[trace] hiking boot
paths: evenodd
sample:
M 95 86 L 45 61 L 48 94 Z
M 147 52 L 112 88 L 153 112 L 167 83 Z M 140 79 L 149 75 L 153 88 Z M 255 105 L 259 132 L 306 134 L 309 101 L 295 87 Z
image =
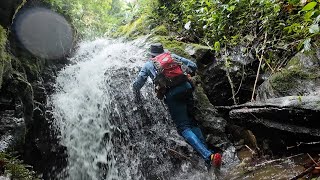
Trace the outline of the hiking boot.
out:
M 212 154 L 210 157 L 211 161 L 211 165 L 216 168 L 220 168 L 222 163 L 222 157 L 220 153 L 214 153 L 216 154 Z

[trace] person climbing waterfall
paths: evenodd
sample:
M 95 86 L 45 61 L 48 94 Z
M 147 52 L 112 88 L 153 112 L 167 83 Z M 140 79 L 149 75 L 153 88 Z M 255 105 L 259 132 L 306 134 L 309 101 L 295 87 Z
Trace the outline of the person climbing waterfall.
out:
M 163 99 L 169 110 L 169 112 L 175 124 L 179 134 L 199 153 L 209 167 L 213 166 L 217 168 L 221 167 L 221 156 L 219 153 L 215 153 L 209 149 L 206 144 L 202 133 L 200 129 L 192 116 L 188 113 L 190 105 L 193 104 L 193 95 L 192 93 L 194 88 L 190 80 L 191 75 L 194 75 L 197 68 L 196 64 L 190 60 L 172 53 L 164 49 L 161 43 L 155 43 L 150 46 L 150 51 L 151 59 L 144 64 L 133 84 L 133 90 L 135 95 L 136 101 L 140 101 L 140 90 L 144 85 L 148 77 L 149 77 L 153 80 L 157 97 L 162 100 Z

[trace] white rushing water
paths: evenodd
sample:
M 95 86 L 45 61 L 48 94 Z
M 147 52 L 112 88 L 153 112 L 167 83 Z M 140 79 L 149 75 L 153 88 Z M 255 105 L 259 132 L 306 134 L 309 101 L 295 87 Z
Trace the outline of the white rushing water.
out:
M 67 172 L 69 175 L 70 179 L 97 179 L 98 163 L 103 163 L 108 165 L 109 170 L 107 175 L 110 179 L 117 178 L 117 172 L 115 167 L 115 161 L 112 149 L 113 145 L 111 141 L 102 142 L 105 135 L 112 136 L 112 132 L 113 126 L 108 119 L 108 115 L 112 111 L 117 111 L 110 108 L 110 97 L 107 92 L 105 79 L 106 79 L 105 73 L 109 70 L 121 67 L 134 67 L 142 63 L 143 50 L 133 45 L 121 43 L 116 43 L 111 40 L 100 39 L 92 42 L 85 42 L 81 44 L 75 56 L 70 60 L 76 63 L 64 69 L 59 75 L 57 79 L 57 91 L 52 97 L 57 125 L 61 133 L 61 143 L 68 148 L 68 167 Z M 129 61 L 134 58 L 138 61 Z
M 113 40 L 99 39 L 94 41 L 81 43 L 75 55 L 71 60 L 74 64 L 68 66 L 58 74 L 56 85 L 56 92 L 52 95 L 51 100 L 56 121 L 55 126 L 60 132 L 61 144 L 67 148 L 68 163 L 60 179 L 74 179 L 78 180 L 85 179 L 193 179 L 208 179 L 202 161 L 177 133 L 165 109 L 159 100 L 153 95 L 150 82 L 142 89 L 143 99 L 142 106 L 134 104 L 131 85 L 139 69 L 146 60 L 144 47 L 139 47 L 140 42 L 125 43 Z M 172 153 L 171 148 L 190 156 L 196 163 L 188 161 L 179 155 Z

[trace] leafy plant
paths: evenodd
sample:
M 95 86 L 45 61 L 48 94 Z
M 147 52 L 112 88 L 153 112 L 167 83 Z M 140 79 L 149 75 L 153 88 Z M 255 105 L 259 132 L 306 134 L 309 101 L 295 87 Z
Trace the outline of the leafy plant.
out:
M 4 175 L 8 176 L 12 179 L 21 180 L 37 180 L 39 179 L 36 175 L 34 171 L 27 169 L 31 167 L 30 166 L 24 165 L 21 160 L 19 160 L 9 155 L 4 153 L 0 153 L 0 169 L 4 169 Z

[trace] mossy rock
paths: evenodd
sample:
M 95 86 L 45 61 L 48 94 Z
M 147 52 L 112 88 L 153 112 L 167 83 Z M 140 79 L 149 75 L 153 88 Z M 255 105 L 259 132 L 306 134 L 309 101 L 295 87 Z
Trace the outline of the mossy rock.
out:
M 260 86 L 257 93 L 257 100 L 265 100 L 271 98 L 286 96 L 300 96 L 307 95 L 311 93 L 320 86 L 320 68 L 319 59 L 318 59 L 315 51 L 311 51 L 302 53 L 300 52 L 295 55 L 281 71 L 275 73 L 269 77 L 269 79 Z
M 23 180 L 37 180 L 39 179 L 36 175 L 34 171 L 29 170 L 30 166 L 23 164 L 22 161 L 15 158 L 5 153 L 0 152 L 0 169 L 4 169 L 4 175 L 8 176 L 12 179 Z
M 169 35 L 169 32 L 166 26 L 165 25 L 162 25 L 158 26 L 155 28 L 151 30 L 152 35 L 167 36 Z
M 148 22 L 147 17 L 143 15 L 134 21 L 126 25 L 122 26 L 120 26 L 117 32 L 112 35 L 114 37 L 124 37 L 128 39 L 135 39 L 140 36 L 148 34 L 150 31 L 148 28 Z
M 12 69 L 11 66 L 11 58 L 9 54 L 7 53 L 5 48 L 6 48 L 7 37 L 7 33 L 5 29 L 1 26 L 0 27 L 0 89 L 1 89 L 3 81 L 7 77 L 8 77 Z
M 163 47 L 171 52 L 183 57 L 190 59 L 192 59 L 192 58 L 186 51 L 186 49 L 187 43 L 186 43 L 179 41 L 175 40 L 173 37 L 167 36 L 155 36 L 153 37 L 152 37 L 148 40 L 152 43 L 158 43 L 156 42 L 162 43 Z

